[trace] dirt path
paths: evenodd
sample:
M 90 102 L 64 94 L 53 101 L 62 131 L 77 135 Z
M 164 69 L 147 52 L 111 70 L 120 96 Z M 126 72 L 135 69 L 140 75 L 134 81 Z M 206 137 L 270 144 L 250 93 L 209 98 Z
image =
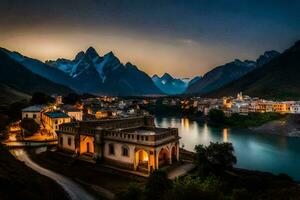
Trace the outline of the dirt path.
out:
M 14 149 L 16 150 L 11 150 L 11 152 L 18 160 L 23 161 L 26 165 L 39 173 L 52 179 L 62 186 L 63 188 L 68 194 L 72 200 L 92 200 L 96 199 L 92 196 L 79 185 L 70 179 L 52 171 L 44 168 L 33 162 L 28 156 L 25 150 L 21 149 Z
M 176 178 L 177 177 L 183 176 L 196 167 L 195 164 L 191 163 L 188 163 L 181 165 L 172 170 L 168 173 L 168 178 L 172 180 Z

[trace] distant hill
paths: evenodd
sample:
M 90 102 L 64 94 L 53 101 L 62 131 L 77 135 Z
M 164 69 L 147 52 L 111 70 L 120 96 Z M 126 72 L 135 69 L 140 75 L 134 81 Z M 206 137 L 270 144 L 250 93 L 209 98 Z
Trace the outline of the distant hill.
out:
M 31 96 L 27 94 L 16 90 L 2 83 L 0 83 L 0 105 L 6 104 L 10 104 L 10 103 L 25 99 L 28 100 L 32 97 Z
M 187 88 L 186 93 L 189 94 L 205 94 L 213 91 L 218 89 L 231 82 L 238 79 L 256 68 L 257 68 L 268 62 L 280 54 L 275 51 L 268 51 L 261 55 L 256 61 L 244 60 L 246 61 L 241 61 L 237 59 L 234 61 L 221 66 L 215 68 L 205 74 L 201 79 L 196 81 Z
M 31 58 L 24 56 L 17 52 L 12 52 L 6 49 L 0 48 L 0 50 L 1 50 L 5 52 L 13 59 L 18 62 L 32 72 L 56 83 L 64 85 L 74 90 L 79 92 L 83 87 L 83 84 L 81 84 L 75 81 L 70 77 L 66 74 L 60 70 L 50 66 L 36 59 Z
M 280 99 L 299 99 L 300 97 L 300 41 L 297 41 L 292 47 L 288 49 L 280 55 L 273 59 L 269 62 L 251 72 L 237 80 L 213 92 L 208 95 L 215 96 L 222 96 L 235 95 L 236 93 L 241 91 L 245 94 L 252 96 L 256 96 L 265 98 Z
M 6 91 L 10 88 L 19 93 L 20 94 L 32 94 L 37 91 L 44 92 L 48 94 L 58 93 L 59 94 L 66 94 L 72 92 L 72 90 L 65 86 L 57 84 L 32 72 L 15 60 L 11 58 L 8 54 L 0 50 L 0 83 L 4 86 Z

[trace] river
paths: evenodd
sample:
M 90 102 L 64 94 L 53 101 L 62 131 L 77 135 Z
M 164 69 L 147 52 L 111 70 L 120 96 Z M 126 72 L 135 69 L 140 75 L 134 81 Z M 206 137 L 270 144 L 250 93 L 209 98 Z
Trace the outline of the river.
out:
M 292 177 L 295 181 L 300 181 L 300 138 L 296 138 L 283 136 L 260 134 L 247 129 L 227 129 L 211 127 L 204 123 L 200 123 L 184 118 L 164 117 L 162 118 L 158 117 L 154 120 L 157 126 L 166 128 L 169 127 L 175 127 L 179 129 L 179 136 L 181 137 L 180 146 L 185 148 L 185 149 L 193 151 L 195 145 L 200 144 L 208 145 L 211 142 L 229 142 L 233 143 L 237 160 L 236 166 L 240 168 L 270 172 L 275 173 L 273 174 L 285 173 Z

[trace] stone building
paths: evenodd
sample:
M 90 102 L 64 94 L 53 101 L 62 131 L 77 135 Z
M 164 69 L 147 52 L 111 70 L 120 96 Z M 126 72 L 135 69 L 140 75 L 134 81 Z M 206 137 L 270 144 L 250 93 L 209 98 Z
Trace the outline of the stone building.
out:
M 59 129 L 59 125 L 65 123 L 67 123 L 71 121 L 71 118 L 66 114 L 60 111 L 51 111 L 47 112 L 43 112 L 42 115 L 42 125 L 48 132 L 54 134 L 55 136 L 55 132 Z
M 74 122 L 70 123 L 62 124 L 57 132 L 58 136 L 58 148 L 80 156 L 88 156 L 92 159 L 101 160 L 108 164 L 132 170 L 141 171 L 147 173 L 164 165 L 169 165 L 173 162 L 179 160 L 179 142 L 178 129 L 174 128 L 159 128 L 155 127 L 153 116 L 137 116 L 139 117 L 122 118 L 91 121 Z

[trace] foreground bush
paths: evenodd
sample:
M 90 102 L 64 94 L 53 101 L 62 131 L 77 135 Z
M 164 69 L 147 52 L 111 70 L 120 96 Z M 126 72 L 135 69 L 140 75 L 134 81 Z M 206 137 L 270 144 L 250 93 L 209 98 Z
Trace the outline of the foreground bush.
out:
M 236 158 L 233 153 L 234 153 L 234 149 L 232 144 L 230 143 L 213 143 L 211 142 L 209 146 L 200 145 L 196 145 L 195 148 L 196 153 L 195 156 L 195 162 L 199 170 L 201 176 L 206 176 L 210 174 L 210 173 L 217 174 L 222 173 L 226 170 L 228 169 L 232 169 L 233 165 L 237 162 Z

